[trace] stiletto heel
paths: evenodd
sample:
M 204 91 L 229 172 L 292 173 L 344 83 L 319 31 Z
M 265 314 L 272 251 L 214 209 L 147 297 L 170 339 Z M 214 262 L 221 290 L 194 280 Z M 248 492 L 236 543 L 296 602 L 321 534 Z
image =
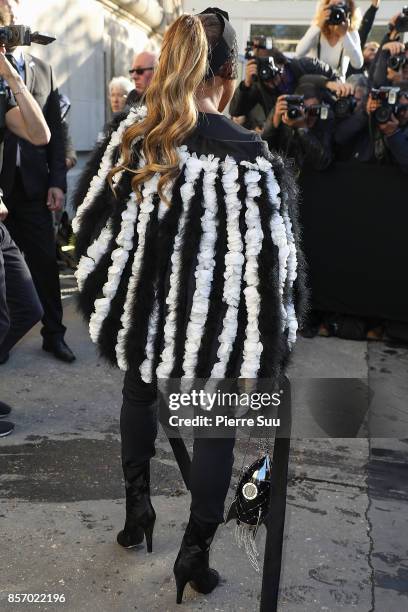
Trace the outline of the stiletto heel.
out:
M 198 592 L 204 594 L 210 593 L 219 583 L 219 575 L 217 571 L 209 567 L 209 554 L 210 546 L 219 523 L 205 523 L 191 516 L 185 532 L 179 553 L 174 566 L 174 570 L 177 592 L 177 604 L 183 603 L 182 601 L 185 585 L 189 582 L 192 588 Z
M 146 540 L 147 552 L 152 553 L 152 541 L 153 531 L 155 522 L 155 518 L 150 524 L 145 527 L 144 528 L 144 532 Z
M 177 598 L 176 602 L 181 605 L 185 587 L 187 583 L 187 580 L 183 578 L 176 578 Z

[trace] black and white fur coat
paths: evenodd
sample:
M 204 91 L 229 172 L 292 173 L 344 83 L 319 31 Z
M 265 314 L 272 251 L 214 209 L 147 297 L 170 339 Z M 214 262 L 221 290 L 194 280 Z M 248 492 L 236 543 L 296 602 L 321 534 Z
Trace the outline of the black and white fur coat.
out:
M 158 175 L 146 182 L 142 190 L 143 200 L 139 206 L 131 189 L 132 174 L 126 170 L 116 175 L 116 197 L 106 181 L 107 173 L 118 162 L 121 137 L 127 126 L 144 117 L 146 110 L 139 107 L 122 120 L 95 152 L 80 181 L 75 198 L 77 213 L 73 222 L 79 263 L 76 273 L 79 290 L 79 308 L 89 322 L 90 336 L 108 360 L 122 369 L 139 368 L 143 380 L 174 378 L 276 377 L 281 374 L 296 338 L 299 317 L 304 303 L 303 270 L 296 215 L 297 191 L 293 175 L 279 157 L 268 153 L 245 161 L 226 154 L 222 159 L 211 154 L 197 156 L 184 145 L 179 148 L 180 175 L 169 189 L 170 207 L 161 201 L 156 191 Z M 140 140 L 133 145 L 134 167 L 143 162 Z

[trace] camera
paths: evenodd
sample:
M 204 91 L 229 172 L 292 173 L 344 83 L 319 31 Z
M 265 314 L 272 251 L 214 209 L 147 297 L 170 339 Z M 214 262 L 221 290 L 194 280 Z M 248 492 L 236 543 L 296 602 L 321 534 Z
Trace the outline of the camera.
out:
M 321 119 L 322 120 L 327 120 L 329 116 L 329 108 L 327 105 L 323 104 L 321 105 L 313 105 L 306 107 L 305 108 L 305 112 L 308 116 L 313 117 L 317 117 Z
M 274 59 L 271 57 L 265 57 L 261 58 L 256 58 L 257 64 L 257 69 L 258 77 L 260 81 L 269 81 L 273 79 L 277 76 L 282 74 L 282 69 L 276 65 Z
M 10 26 L 4 26 L 0 27 L 0 44 L 6 46 L 6 48 L 11 48 L 19 46 L 29 46 L 34 43 L 45 45 L 49 44 L 55 40 L 55 37 L 40 33 L 37 31 L 32 33 L 29 27 L 22 25 L 12 25 Z
M 245 51 L 245 59 L 249 60 L 251 59 L 255 59 L 257 63 L 257 75 L 254 75 L 254 80 L 267 81 L 272 80 L 283 72 L 275 63 L 274 58 L 270 57 L 259 57 L 255 55 L 255 49 L 262 49 L 266 50 L 268 48 L 264 37 L 260 37 L 254 41 L 247 41 L 247 45 Z
M 352 94 L 348 96 L 340 98 L 334 102 L 333 107 L 334 114 L 337 119 L 343 119 L 348 117 L 352 115 L 357 105 L 357 101 Z
M 287 116 L 291 119 L 296 119 L 300 118 L 303 114 L 304 110 L 304 96 L 294 95 L 285 95 L 285 99 L 288 105 Z
M 397 55 L 391 56 L 388 58 L 387 65 L 390 68 L 395 71 L 399 71 L 402 67 L 408 63 L 408 57 L 406 56 L 406 52 L 408 49 L 408 43 L 406 43 L 405 46 L 405 52 L 403 52 Z
M 330 6 L 330 14 L 326 24 L 333 25 L 340 25 L 346 23 L 350 12 L 346 4 L 344 2 L 339 4 L 333 5 Z
M 408 32 L 408 6 L 404 6 L 401 12 L 396 21 L 395 26 L 396 31 L 401 33 Z M 393 29 L 391 25 L 389 29 Z
M 374 118 L 377 123 L 387 123 L 391 118 L 392 114 L 397 114 L 402 108 L 402 106 L 398 105 L 398 101 L 400 94 L 400 88 L 396 87 L 381 87 L 378 89 L 371 89 L 370 93 L 372 100 L 378 100 L 381 102 L 381 106 L 374 111 Z

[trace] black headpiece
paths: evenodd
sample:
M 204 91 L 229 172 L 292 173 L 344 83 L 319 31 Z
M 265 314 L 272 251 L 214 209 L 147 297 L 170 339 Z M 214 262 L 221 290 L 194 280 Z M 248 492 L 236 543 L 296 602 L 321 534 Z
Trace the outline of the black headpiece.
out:
M 222 32 L 218 42 L 209 50 L 209 68 L 205 78 L 207 79 L 211 78 L 219 73 L 220 68 L 228 61 L 232 59 L 234 60 L 234 55 L 236 51 L 236 34 L 234 29 L 229 22 L 229 17 L 228 13 L 216 7 L 210 7 L 200 13 L 201 14 L 215 14 L 221 24 Z

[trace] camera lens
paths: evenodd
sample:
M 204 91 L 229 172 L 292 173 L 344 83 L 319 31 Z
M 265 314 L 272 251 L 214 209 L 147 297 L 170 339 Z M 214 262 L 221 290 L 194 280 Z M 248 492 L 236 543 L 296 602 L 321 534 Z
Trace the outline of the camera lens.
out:
M 376 110 L 374 115 L 377 122 L 381 124 L 382 123 L 386 123 L 391 119 L 392 111 L 391 107 L 387 106 L 381 106 Z

